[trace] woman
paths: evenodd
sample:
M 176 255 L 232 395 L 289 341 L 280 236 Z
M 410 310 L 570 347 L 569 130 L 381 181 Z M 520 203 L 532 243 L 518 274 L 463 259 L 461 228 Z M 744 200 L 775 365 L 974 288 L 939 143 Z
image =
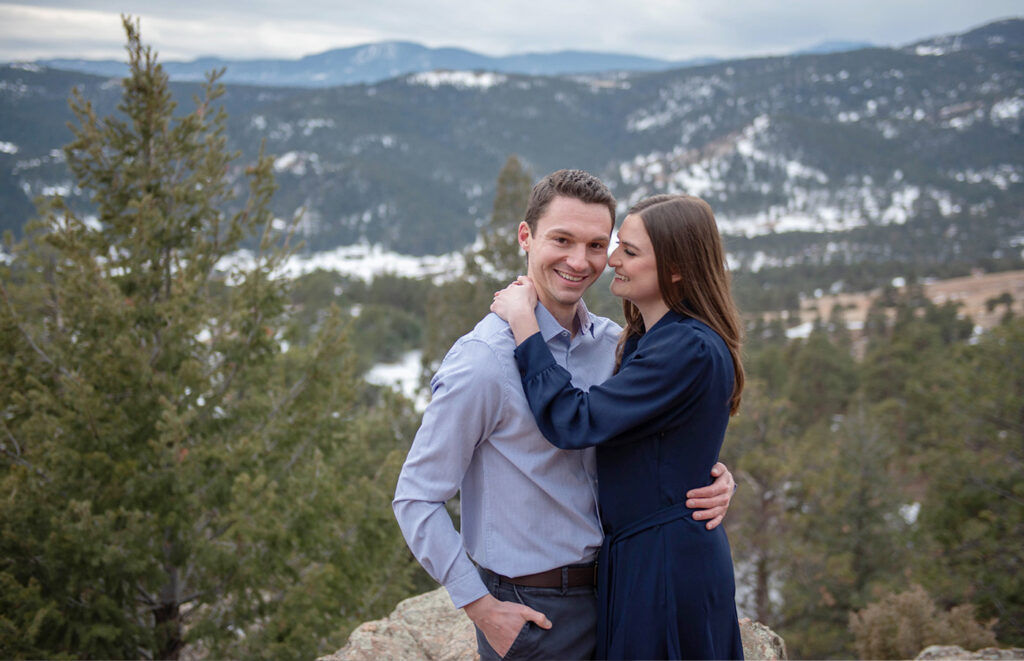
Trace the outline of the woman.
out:
M 729 542 L 722 527 L 708 531 L 685 506 L 686 489 L 704 485 L 721 447 L 729 417 L 738 410 L 743 383 L 739 316 L 731 297 L 721 242 L 710 206 L 697 197 L 662 194 L 633 206 L 619 231 L 619 244 L 607 261 L 616 271 L 610 291 L 624 299 L 626 326 L 619 344 L 616 375 L 586 392 L 572 387 L 569 373 L 557 365 L 540 335 L 533 311 L 537 298 L 527 277 L 497 293 L 491 309 L 509 322 L 517 344 L 516 354 L 527 399 L 544 437 L 561 449 L 596 446 L 601 515 L 606 535 L 600 556 L 598 658 L 743 658 L 734 597 L 735 588 Z

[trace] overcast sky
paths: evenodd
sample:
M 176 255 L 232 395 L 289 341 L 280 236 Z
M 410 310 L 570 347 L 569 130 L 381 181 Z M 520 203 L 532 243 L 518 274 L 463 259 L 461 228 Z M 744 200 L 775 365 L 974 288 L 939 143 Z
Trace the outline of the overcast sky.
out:
M 163 60 L 188 60 L 205 54 L 234 59 L 298 57 L 340 47 L 385 40 L 414 41 L 431 47 L 456 46 L 490 55 L 572 49 L 637 54 L 673 60 L 703 56 L 734 57 L 782 53 L 805 48 L 827 40 L 867 42 L 882 46 L 901 45 L 932 36 L 965 31 L 996 19 L 1024 16 L 1024 0 L 489 0 L 182 0 L 136 1 L 125 0 L 40 0 L 17 3 L 0 2 L 0 61 L 61 57 L 122 60 L 124 53 L 119 14 L 125 12 L 141 18 L 143 40 L 157 50 Z

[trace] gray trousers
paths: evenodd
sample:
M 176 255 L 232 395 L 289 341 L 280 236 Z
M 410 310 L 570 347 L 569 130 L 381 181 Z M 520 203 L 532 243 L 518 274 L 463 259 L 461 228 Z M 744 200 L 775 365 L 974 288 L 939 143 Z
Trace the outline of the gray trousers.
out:
M 542 629 L 532 622 L 526 622 L 505 657 L 501 657 L 493 650 L 480 630 L 476 630 L 479 651 L 482 661 L 495 661 L 501 659 L 571 659 L 592 660 L 595 648 L 597 611 L 596 587 L 560 588 L 545 588 L 523 587 L 499 580 L 495 574 L 479 567 L 480 574 L 491 595 L 500 600 L 520 603 L 546 615 L 553 625 L 549 630 Z

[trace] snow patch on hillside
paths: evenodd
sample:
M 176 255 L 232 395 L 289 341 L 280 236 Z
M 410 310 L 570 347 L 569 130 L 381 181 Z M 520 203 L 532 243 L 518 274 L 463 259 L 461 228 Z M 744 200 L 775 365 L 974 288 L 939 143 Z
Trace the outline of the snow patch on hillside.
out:
M 302 130 L 303 136 L 310 136 L 315 130 L 323 128 L 333 128 L 335 124 L 334 120 L 330 118 L 309 118 L 307 119 L 302 119 L 298 121 L 299 126 Z
M 357 51 L 353 59 L 354 65 L 364 65 L 379 59 L 387 59 L 392 60 L 396 58 L 397 54 L 397 49 L 395 44 L 391 43 L 378 43 L 374 44 L 369 44 Z
M 1001 190 L 1007 190 L 1011 185 L 1020 184 L 1024 179 L 1024 168 L 1010 164 L 1001 165 L 977 170 L 969 168 L 962 171 L 951 172 L 950 176 L 958 181 L 973 184 L 990 184 Z
M 365 374 L 365 381 L 376 385 L 392 387 L 414 403 L 415 408 L 420 411 L 424 410 L 429 400 L 427 391 L 420 386 L 420 375 L 422 351 L 417 350 L 406 353 L 397 363 L 381 363 L 376 365 Z
M 273 168 L 276 173 L 289 173 L 296 176 L 303 176 L 307 174 L 307 170 L 311 170 L 314 174 L 321 174 L 322 170 L 319 155 L 315 153 L 295 151 L 289 151 L 279 156 L 274 160 Z
M 286 260 L 281 275 L 292 278 L 320 269 L 333 271 L 370 282 L 376 276 L 390 274 L 412 278 L 429 278 L 437 284 L 463 275 L 465 264 L 462 253 L 451 253 L 443 255 L 411 256 L 388 251 L 379 245 L 356 244 L 337 248 L 329 251 L 293 255 Z M 222 270 L 228 271 L 236 268 L 251 268 L 254 256 L 250 251 L 242 250 L 222 260 L 217 266 Z
M 488 72 L 456 71 L 431 71 L 411 75 L 406 80 L 411 84 L 425 85 L 433 88 L 437 88 L 443 85 L 449 85 L 461 89 L 475 88 L 486 89 L 505 83 L 508 79 L 504 75 Z
M 681 81 L 674 82 L 659 91 L 659 99 L 652 107 L 639 109 L 628 116 L 626 120 L 626 129 L 631 132 L 641 132 L 668 125 L 685 117 L 700 106 L 704 106 L 720 92 L 726 92 L 729 88 L 721 77 L 715 76 L 693 76 Z
M 1020 133 L 1022 127 L 1020 124 L 1022 117 L 1024 117 L 1024 98 L 1016 96 L 1009 98 L 1003 99 L 993 104 L 990 109 L 989 114 L 989 118 L 993 125 L 1006 128 L 1014 133 Z
M 771 118 L 762 114 L 741 130 L 699 151 L 678 145 L 672 151 L 641 154 L 618 164 L 616 175 L 631 191 L 625 203 L 626 208 L 646 196 L 662 193 L 695 195 L 706 199 L 715 207 L 730 199 L 743 198 L 746 209 L 731 209 L 727 203 L 715 211 L 722 233 L 749 236 L 785 232 L 836 232 L 871 225 L 903 224 L 920 213 L 921 204 L 930 205 L 944 218 L 964 212 L 960 199 L 947 190 L 920 186 L 904 181 L 903 171 L 894 169 L 887 179 L 877 181 L 870 176 L 851 176 L 834 181 L 820 169 L 780 150 Z M 976 170 L 972 169 L 947 173 L 951 178 L 970 184 L 988 184 L 1003 191 L 1024 182 L 1024 168 L 1008 164 Z M 977 105 L 960 104 L 944 108 L 945 119 L 961 128 L 984 116 Z M 1017 110 L 1014 104 L 1008 103 L 996 112 L 1010 118 Z M 982 215 L 988 211 L 983 203 L 970 206 L 971 214 Z M 650 114 L 644 119 L 656 121 Z

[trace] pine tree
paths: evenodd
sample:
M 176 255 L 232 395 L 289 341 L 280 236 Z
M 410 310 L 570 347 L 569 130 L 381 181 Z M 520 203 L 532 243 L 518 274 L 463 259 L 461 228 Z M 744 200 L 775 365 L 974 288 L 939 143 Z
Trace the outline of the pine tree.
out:
M 796 443 L 793 456 L 800 456 L 798 481 L 788 489 L 796 504 L 792 512 L 785 582 L 781 589 L 781 632 L 796 658 L 849 658 L 854 639 L 846 629 L 849 611 L 860 608 L 903 581 L 902 570 L 908 566 L 908 525 L 900 510 L 907 502 L 901 483 L 894 475 L 895 449 L 879 419 L 885 417 L 862 401 L 853 401 L 846 412 L 811 428 Z
M 755 619 L 772 628 L 780 625 L 778 590 L 784 580 L 788 557 L 792 554 L 791 541 L 791 511 L 797 504 L 787 492 L 800 478 L 801 461 L 792 444 L 793 429 L 788 420 L 791 405 L 786 400 L 775 398 L 765 381 L 757 377 L 746 380 L 741 411 L 730 424 L 723 450 L 723 459 L 735 474 L 738 486 L 726 523 L 736 563 L 739 607 Z
M 849 347 L 837 346 L 832 342 L 823 327 L 817 326 L 804 343 L 791 345 L 792 355 L 785 394 L 792 404 L 792 420 L 802 430 L 808 429 L 814 424 L 844 411 L 851 395 L 856 388 L 858 374 Z
M 994 632 L 1003 645 L 1024 646 L 1024 521 L 1024 319 L 1014 318 L 994 329 L 974 346 L 961 346 L 945 353 L 941 372 L 936 371 L 931 399 L 912 403 L 927 425 L 924 445 L 930 448 L 923 463 L 929 479 L 920 517 L 923 536 L 929 543 L 918 564 L 928 590 L 944 607 L 967 602 L 977 605 L 981 618 L 999 618 Z
M 176 658 L 187 645 L 214 657 L 307 658 L 339 646 L 353 625 L 384 613 L 409 590 L 415 571 L 387 506 L 413 421 L 406 402 L 373 399 L 353 375 L 353 359 L 338 315 L 328 316 L 309 345 L 287 348 L 279 341 L 287 324 L 287 282 L 277 275 L 288 245 L 267 208 L 274 186 L 269 157 L 243 169 L 225 146 L 225 112 L 215 104 L 223 89 L 211 73 L 192 112 L 178 116 L 166 75 L 130 18 L 124 18 L 130 67 L 118 115 L 100 119 L 83 96 L 73 95 L 73 140 L 64 151 L 77 186 L 92 193 L 96 219 L 85 219 L 59 199 L 40 207 L 40 217 L 1 272 L 0 338 L 7 350 L 0 366 L 0 454 L 0 657 Z M 239 265 L 224 265 L 255 234 L 255 254 Z
M 509 282 L 526 271 L 526 260 L 518 242 L 517 233 L 519 225 L 524 219 L 533 184 L 531 174 L 521 163 L 516 155 L 511 154 L 499 173 L 496 185 L 496 194 L 489 223 L 481 233 L 480 245 L 471 255 L 467 269 L 471 275 L 487 275 L 501 282 Z

